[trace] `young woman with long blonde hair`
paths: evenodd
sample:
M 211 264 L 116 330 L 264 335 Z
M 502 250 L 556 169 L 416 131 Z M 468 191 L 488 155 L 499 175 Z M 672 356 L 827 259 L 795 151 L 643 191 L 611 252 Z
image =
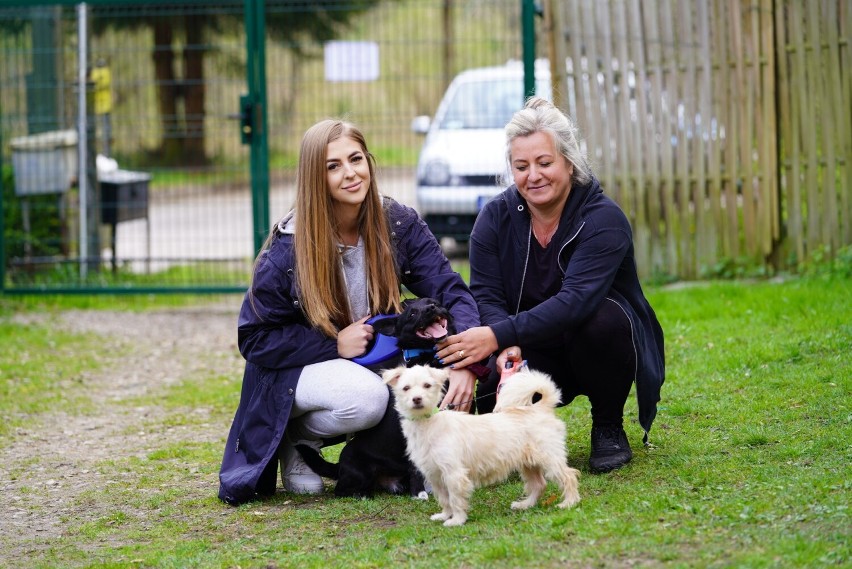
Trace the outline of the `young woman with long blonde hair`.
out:
M 414 210 L 378 193 L 374 160 L 360 131 L 351 124 L 337 120 L 324 120 L 309 128 L 302 140 L 296 182 L 296 207 L 275 224 L 255 264 L 253 280 L 242 307 L 238 327 L 238 345 L 246 361 L 241 398 L 228 439 L 221 468 L 219 498 L 233 505 L 274 493 L 279 461 L 285 490 L 300 493 L 322 493 L 322 479 L 308 468 L 293 447 L 294 442 L 320 448 L 324 442 L 374 426 L 382 418 L 388 406 L 388 390 L 377 374 L 350 360 L 364 353 L 373 337 L 373 327 L 365 322 L 371 315 L 399 312 L 402 285 L 418 296 L 435 298 L 452 312 L 458 331 L 479 325 L 478 311 L 466 284 L 452 269 L 433 235 Z M 475 380 L 473 373 L 461 368 L 453 370 L 444 403 L 465 412 L 470 408 Z

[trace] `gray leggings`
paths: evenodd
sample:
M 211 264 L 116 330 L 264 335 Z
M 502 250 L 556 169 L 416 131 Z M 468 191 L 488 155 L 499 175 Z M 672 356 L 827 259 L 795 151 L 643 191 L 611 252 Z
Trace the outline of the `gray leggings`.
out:
M 384 415 L 389 397 L 388 390 L 379 376 L 358 364 L 345 359 L 335 359 L 303 367 L 300 375 L 288 426 L 288 434 L 291 441 L 316 440 L 354 433 L 375 426 Z

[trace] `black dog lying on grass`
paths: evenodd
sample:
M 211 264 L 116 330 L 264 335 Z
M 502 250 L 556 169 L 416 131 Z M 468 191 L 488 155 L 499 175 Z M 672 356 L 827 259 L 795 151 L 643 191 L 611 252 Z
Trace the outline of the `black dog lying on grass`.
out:
M 343 497 L 355 496 L 371 497 L 378 488 L 396 494 L 407 492 L 415 498 L 428 499 L 422 473 L 407 459 L 406 442 L 401 430 L 400 421 L 392 393 L 384 416 L 378 425 L 355 434 L 342 450 L 337 465 L 326 461 L 316 450 L 304 445 L 295 445 L 298 451 L 311 469 L 320 476 L 337 480 L 335 495 Z M 432 298 L 421 298 L 407 301 L 401 314 L 384 318 L 373 323 L 375 333 L 395 337 L 402 352 L 401 356 L 382 362 L 381 367 L 388 369 L 400 365 L 400 357 L 409 367 L 418 364 L 442 367 L 435 356 L 434 345 L 455 332 L 452 314 Z

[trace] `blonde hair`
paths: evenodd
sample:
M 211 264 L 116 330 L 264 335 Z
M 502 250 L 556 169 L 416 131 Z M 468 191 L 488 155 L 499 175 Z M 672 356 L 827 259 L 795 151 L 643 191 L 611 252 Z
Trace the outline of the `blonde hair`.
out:
M 590 182 L 592 178 L 591 169 L 578 141 L 578 130 L 572 120 L 549 101 L 540 97 L 531 97 L 526 103 L 523 109 L 515 113 L 505 128 L 507 147 L 507 160 L 511 166 L 511 144 L 516 138 L 529 136 L 537 132 L 543 132 L 551 136 L 559 153 L 574 166 L 573 180 L 584 185 Z
M 366 156 L 370 174 L 370 185 L 358 216 L 359 233 L 363 240 L 370 309 L 373 314 L 400 312 L 400 289 L 390 232 L 375 178 L 375 159 L 369 152 L 363 134 L 353 125 L 341 120 L 322 120 L 307 130 L 302 139 L 296 178 L 296 199 L 295 216 L 297 227 L 294 238 L 296 267 L 296 284 L 302 308 L 310 324 L 331 337 L 336 337 L 339 330 L 351 323 L 347 290 L 342 270 L 338 245 L 339 239 L 331 194 L 327 181 L 327 148 L 329 143 L 340 138 L 347 137 L 358 143 Z M 279 230 L 277 224 L 273 229 L 273 233 Z

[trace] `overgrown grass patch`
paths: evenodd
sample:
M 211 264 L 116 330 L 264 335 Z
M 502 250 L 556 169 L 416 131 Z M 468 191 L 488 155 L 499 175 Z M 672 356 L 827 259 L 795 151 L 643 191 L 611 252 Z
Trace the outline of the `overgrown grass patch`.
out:
M 523 492 L 519 479 L 475 492 L 467 525 L 449 529 L 429 520 L 437 504 L 382 494 L 371 500 L 278 494 L 267 500 L 233 508 L 216 500 L 218 468 L 225 438 L 239 395 L 239 377 L 201 372 L 160 391 L 123 403 L 130 406 L 159 406 L 157 418 L 140 418 L 138 430 L 147 434 L 141 451 L 92 464 L 105 484 L 78 497 L 78 511 L 63 518 L 64 534 L 48 543 L 33 542 L 32 566 L 101 567 L 555 567 L 842 567 L 850 564 L 849 465 L 852 454 L 852 364 L 852 285 L 847 278 L 813 278 L 781 282 L 715 283 L 648 291 L 667 337 L 667 380 L 648 447 L 643 447 L 632 395 L 624 416 L 635 459 L 626 467 L 607 475 L 591 475 L 587 468 L 590 422 L 587 399 L 580 398 L 557 412 L 566 421 L 570 464 L 582 470 L 580 505 L 568 511 L 555 508 L 556 489 L 550 486 L 540 506 L 525 512 L 511 511 L 508 504 Z M 157 433 L 185 428 L 188 440 L 157 445 Z M 64 336 L 43 351 L 68 349 L 81 339 Z M 328 454 L 334 461 L 340 446 Z
M 16 429 L 32 428 L 40 413 L 61 410 L 78 413 L 91 409 L 82 387 L 85 382 L 86 374 L 99 368 L 100 360 L 97 337 L 93 335 L 74 335 L 60 331 L 48 323 L 35 324 L 12 321 L 0 315 L 0 442 L 0 447 L 5 446 Z

